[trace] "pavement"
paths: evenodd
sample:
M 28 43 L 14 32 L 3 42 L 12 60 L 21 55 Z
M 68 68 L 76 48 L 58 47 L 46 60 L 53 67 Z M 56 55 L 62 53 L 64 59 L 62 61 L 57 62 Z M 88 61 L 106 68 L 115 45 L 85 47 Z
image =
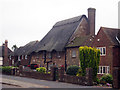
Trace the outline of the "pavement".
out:
M 105 88 L 107 87 L 103 87 L 91 86 L 83 86 L 74 84 L 66 83 L 55 81 L 51 81 L 41 80 L 30 78 L 16 76 L 4 75 L 0 75 L 0 81 L 1 79 L 0 83 L 2 84 L 2 88 Z

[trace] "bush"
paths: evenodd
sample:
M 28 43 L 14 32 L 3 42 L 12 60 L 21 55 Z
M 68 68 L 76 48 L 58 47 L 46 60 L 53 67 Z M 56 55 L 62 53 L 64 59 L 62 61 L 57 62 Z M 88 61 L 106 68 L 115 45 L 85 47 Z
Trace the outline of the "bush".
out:
M 76 76 L 82 76 L 82 70 L 83 69 L 79 68 L 77 73 Z
M 2 68 L 2 73 L 7 74 L 11 74 L 11 69 L 16 67 L 10 66 L 4 66 L 0 68 Z
M 36 68 L 36 70 L 37 72 L 46 73 L 46 68 L 44 67 L 39 67 L 41 68 Z
M 92 68 L 93 70 L 93 80 L 95 81 L 97 77 L 98 67 L 99 67 L 100 55 L 100 50 L 98 50 L 98 49 L 85 46 L 84 47 L 80 47 L 79 49 L 79 53 L 80 63 L 82 71 L 82 76 L 85 76 L 86 72 L 86 68 Z
M 67 68 L 66 74 L 71 75 L 76 75 L 79 69 L 79 66 L 75 65 L 72 65 Z
M 112 84 L 113 80 L 113 78 L 111 74 L 105 74 L 101 77 L 100 82 L 100 83 L 105 84 L 107 83 Z

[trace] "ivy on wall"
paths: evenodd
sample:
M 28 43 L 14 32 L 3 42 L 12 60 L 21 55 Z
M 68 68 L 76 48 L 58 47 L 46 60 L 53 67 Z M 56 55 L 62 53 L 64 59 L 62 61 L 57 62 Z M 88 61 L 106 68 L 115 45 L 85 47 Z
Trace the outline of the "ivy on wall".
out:
M 93 70 L 93 79 L 95 80 L 96 79 L 99 66 L 100 56 L 100 50 L 99 50 L 95 48 L 84 46 L 83 47 L 79 47 L 79 53 L 80 51 L 79 55 L 81 67 L 82 72 L 82 76 L 85 76 L 86 72 L 86 68 L 92 68 Z

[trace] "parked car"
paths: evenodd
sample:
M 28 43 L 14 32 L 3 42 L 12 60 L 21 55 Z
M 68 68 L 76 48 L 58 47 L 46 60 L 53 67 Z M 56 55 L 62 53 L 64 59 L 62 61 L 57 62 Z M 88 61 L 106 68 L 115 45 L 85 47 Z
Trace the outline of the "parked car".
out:
M 35 69 L 39 67 L 38 66 L 37 64 L 31 64 L 27 66 L 31 68 L 31 69 Z

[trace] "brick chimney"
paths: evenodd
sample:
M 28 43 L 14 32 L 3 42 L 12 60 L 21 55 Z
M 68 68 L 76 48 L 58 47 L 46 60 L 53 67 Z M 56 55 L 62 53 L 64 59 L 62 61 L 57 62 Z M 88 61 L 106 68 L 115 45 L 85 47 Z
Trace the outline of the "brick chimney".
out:
M 5 40 L 5 44 L 3 46 L 3 66 L 5 66 L 9 65 L 8 56 L 8 42 L 9 41 Z
M 95 34 L 95 15 L 96 9 L 94 8 L 88 8 L 88 15 L 89 27 L 90 35 L 94 36 Z

